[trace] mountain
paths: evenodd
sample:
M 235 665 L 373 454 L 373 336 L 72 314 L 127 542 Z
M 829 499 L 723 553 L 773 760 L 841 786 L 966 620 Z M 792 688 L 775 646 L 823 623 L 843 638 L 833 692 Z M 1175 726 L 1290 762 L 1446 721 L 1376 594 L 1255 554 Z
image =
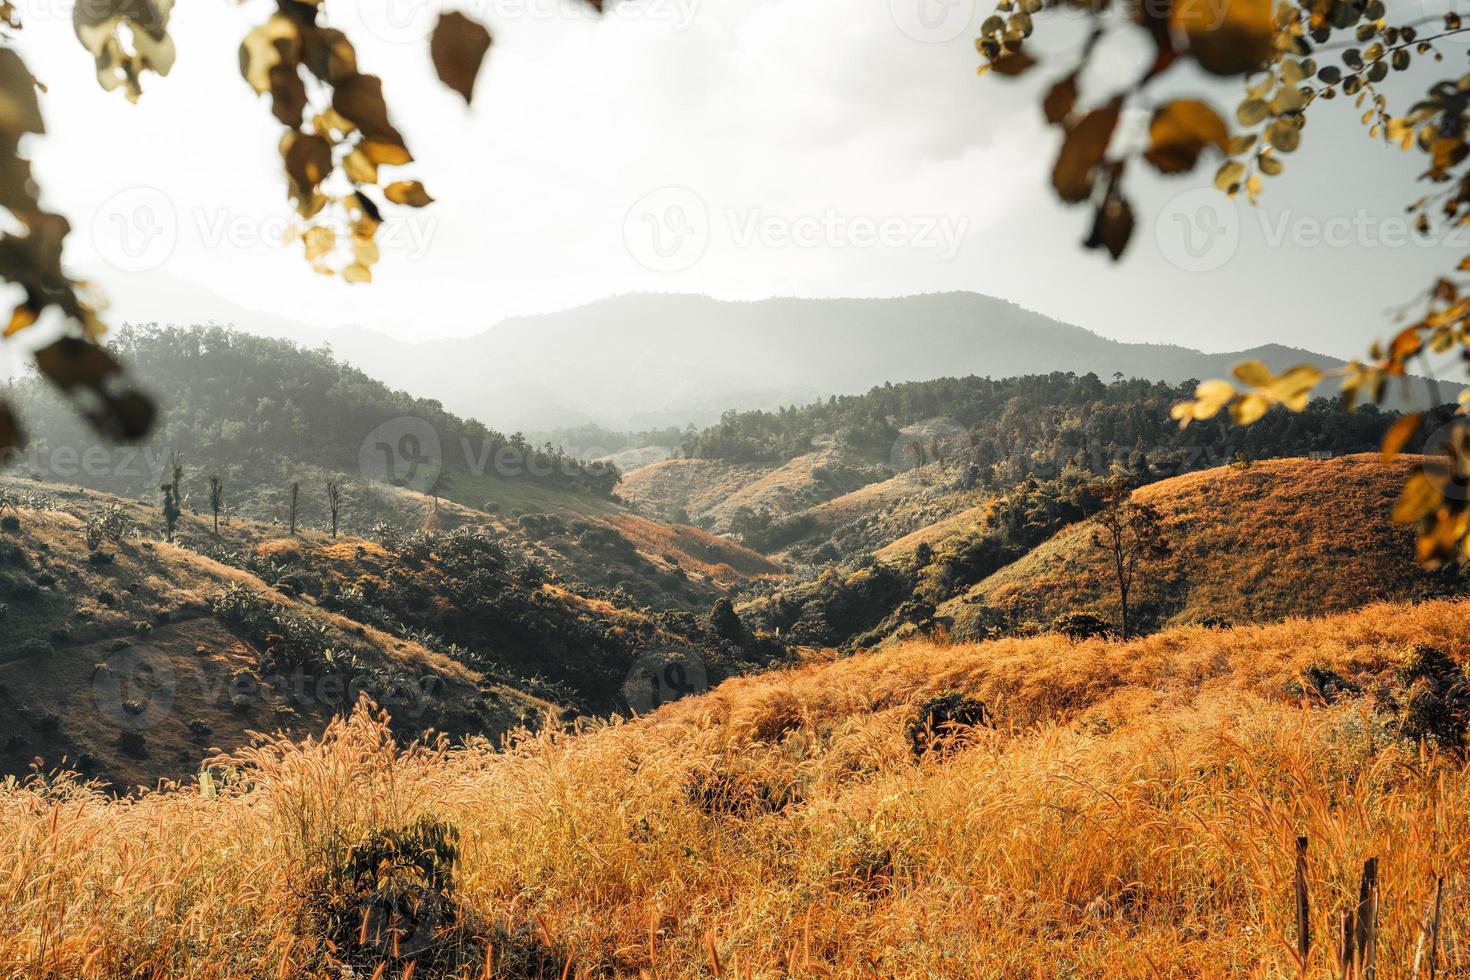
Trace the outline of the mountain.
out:
M 876 385 L 974 374 L 993 378 L 1064 371 L 1172 382 L 1223 376 L 1241 360 L 1258 359 L 1277 369 L 1302 362 L 1331 370 L 1345 364 L 1338 358 L 1280 345 L 1211 354 L 1181 346 L 1118 342 L 989 296 L 970 293 L 941 293 L 882 299 L 770 299 L 740 303 L 682 294 L 631 294 L 551 313 L 506 319 L 471 337 L 400 341 L 360 327 L 325 329 L 292 324 L 219 299 L 212 321 L 309 345 L 330 344 L 335 354 L 373 377 L 503 431 L 537 432 L 595 422 L 620 430 L 712 423 L 728 409 L 765 409 L 867 390 Z M 158 299 L 159 310 L 178 309 L 193 318 L 209 308 L 207 293 L 185 300 Z M 1444 385 L 1441 401 L 1452 400 L 1460 386 Z M 135 316 L 150 308 L 141 300 L 126 307 Z M 169 320 L 162 313 L 145 319 Z

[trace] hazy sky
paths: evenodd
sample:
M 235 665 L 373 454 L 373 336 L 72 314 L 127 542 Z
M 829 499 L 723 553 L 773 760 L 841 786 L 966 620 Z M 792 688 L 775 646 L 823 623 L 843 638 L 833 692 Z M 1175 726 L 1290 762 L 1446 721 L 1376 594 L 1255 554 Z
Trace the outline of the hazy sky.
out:
M 1348 356 L 1390 329 L 1386 309 L 1414 295 L 1470 248 L 1470 241 L 1423 247 L 1404 240 L 1402 206 L 1415 196 L 1420 157 L 1372 145 L 1349 104 L 1325 104 L 1259 210 L 1190 191 L 1209 180 L 1135 180 L 1141 223 L 1123 264 L 1078 249 L 1087 215 L 1057 205 L 1046 182 L 1058 137 L 1041 122 L 1037 94 L 1075 42 L 1074 24 L 1053 32 L 1057 57 L 1024 83 L 975 76 L 974 28 L 988 11 L 981 0 L 646 0 L 596 21 L 578 0 L 480 0 L 455 6 L 482 18 L 497 36 L 472 111 L 434 80 L 423 39 L 439 8 L 418 0 L 331 0 L 327 10 L 358 43 L 360 66 L 383 76 L 390 104 L 419 161 L 404 175 L 422 178 L 440 204 L 390 225 L 375 285 L 352 287 L 318 276 L 277 240 L 287 212 L 276 147 L 281 129 L 237 73 L 238 41 L 274 4 L 191 0 L 173 14 L 180 60 L 170 78 L 149 78 L 140 106 L 99 90 L 63 0 L 25 0 L 25 51 L 45 84 L 50 135 L 30 145 L 48 202 L 73 220 L 69 260 L 116 297 L 118 318 L 181 319 L 203 316 L 211 295 L 319 327 L 354 323 L 404 338 L 475 332 L 510 314 L 555 309 L 630 290 L 697 292 L 723 297 L 892 295 L 958 289 L 990 293 L 1119 339 L 1172 341 L 1219 351 L 1276 339 Z M 1144 55 L 1139 39 L 1120 34 L 1103 63 L 1124 71 Z M 1238 100 L 1237 90 L 1187 75 L 1172 90 Z

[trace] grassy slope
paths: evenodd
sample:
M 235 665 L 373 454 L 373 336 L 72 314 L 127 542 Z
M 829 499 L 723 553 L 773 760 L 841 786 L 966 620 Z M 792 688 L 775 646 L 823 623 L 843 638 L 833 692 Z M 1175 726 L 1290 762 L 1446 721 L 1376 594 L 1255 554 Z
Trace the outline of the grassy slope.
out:
M 401 500 L 405 509 L 419 516 L 405 524 L 446 531 L 461 527 L 490 527 L 509 545 L 540 560 L 559 575 L 593 586 L 631 584 L 638 600 L 659 608 L 706 609 L 718 598 L 760 579 L 784 574 L 779 566 L 737 543 L 690 526 L 664 523 L 629 513 L 613 503 L 599 510 L 577 510 L 566 507 L 527 511 L 533 514 L 551 513 L 569 527 L 579 521 L 609 526 L 633 547 L 642 560 L 584 546 L 576 535 L 568 531 L 532 533 L 504 512 L 493 515 L 450 500 L 441 500 L 436 508 L 430 499 L 408 489 L 384 487 L 382 491 Z
M 88 563 L 82 520 L 116 499 L 99 494 L 51 487 L 55 510 L 19 511 L 20 530 L 0 533 L 0 591 L 6 604 L 0 662 L 0 729 L 11 736 L 0 745 L 0 772 L 21 774 L 39 757 L 52 766 L 88 754 L 88 774 L 103 775 L 122 786 L 154 784 L 158 779 L 193 773 L 211 746 L 228 749 L 245 744 L 250 731 L 282 731 L 301 736 L 323 730 L 335 708 L 312 687 L 299 702 L 292 686 L 257 685 L 254 671 L 264 651 L 211 614 L 209 598 L 228 585 L 241 584 L 261 592 L 295 616 L 324 624 L 339 643 L 367 653 L 370 665 L 417 679 L 437 677 L 433 703 L 418 725 L 503 731 L 548 718 L 552 706 L 497 683 L 480 688 L 479 675 L 416 643 L 400 640 L 274 591 L 254 576 L 181 547 L 144 539 L 104 543 L 114 560 L 105 566 Z M 369 543 L 305 533 L 293 548 L 339 549 L 343 556 L 377 549 Z M 269 536 L 269 529 L 237 521 L 225 529 L 220 542 L 235 549 Z M 147 743 L 143 754 L 122 750 L 118 738 L 129 727 L 140 727 Z M 206 522 L 188 515 L 181 522 L 180 535 L 208 538 Z M 149 712 L 134 723 L 122 704 L 134 700 Z M 138 520 L 153 520 L 146 507 L 120 502 Z M 250 705 L 237 709 L 230 702 L 236 692 L 249 695 Z M 189 722 L 203 721 L 213 732 L 195 736 Z
M 1390 510 L 1413 460 L 1405 458 L 1385 467 L 1376 456 L 1361 455 L 1325 461 L 1294 459 L 1258 462 L 1246 471 L 1225 467 L 1166 480 L 1139 490 L 1135 496 L 1159 508 L 1174 554 L 1140 573 L 1134 601 L 1147 624 L 1194 622 L 1209 614 L 1240 622 L 1351 609 L 1376 600 L 1400 600 L 1435 594 L 1438 576 L 1421 571 L 1413 562 L 1412 532 L 1389 522 Z M 1101 553 L 1091 546 L 1091 521 L 1070 528 L 941 608 L 940 615 L 954 616 L 958 635 L 965 635 L 969 616 L 980 605 L 1006 610 L 1013 619 L 1047 624 L 1064 612 L 1076 610 L 1116 619 L 1116 588 Z
M 761 464 L 728 464 L 718 461 L 694 459 L 673 459 L 643 467 L 626 474 L 615 492 L 622 499 L 650 513 L 664 513 L 682 507 L 692 519 L 709 518 L 718 506 L 729 497 L 773 470 L 773 466 Z
M 1295 836 L 1308 836 L 1314 935 L 1335 936 L 1339 913 L 1354 903 L 1363 858 L 1381 858 L 1380 975 L 1405 976 L 1436 873 L 1446 874 L 1445 976 L 1470 969 L 1470 902 L 1462 882 L 1470 830 L 1470 772 L 1394 737 L 1371 691 L 1387 684 L 1410 644 L 1433 642 L 1464 664 L 1466 603 L 1437 602 L 1223 631 L 1188 626 L 1126 644 L 1041 638 L 949 647 L 921 644 L 734 682 L 643 720 L 571 737 L 540 737 L 503 756 L 487 748 L 395 754 L 365 715 L 313 744 L 278 743 L 242 754 L 251 783 L 213 798 L 186 789 L 114 805 L 66 787 L 0 790 L 0 899 L 11 914 L 0 940 L 0 963 L 26 965 L 32 975 L 97 977 L 164 970 L 174 977 L 329 973 L 328 950 L 302 917 L 322 842 L 427 817 L 451 821 L 462 833 L 460 931 L 440 938 L 467 944 L 474 977 L 491 949 L 489 976 L 708 976 L 715 958 L 729 976 L 1297 976 L 1288 959 Z M 903 734 L 919 703 L 947 689 L 985 698 L 999 718 L 967 751 L 915 761 Z M 1365 694 L 1306 704 L 1290 692 L 1308 664 L 1335 669 Z M 1307 975 L 1328 977 L 1332 942 L 1320 939 Z

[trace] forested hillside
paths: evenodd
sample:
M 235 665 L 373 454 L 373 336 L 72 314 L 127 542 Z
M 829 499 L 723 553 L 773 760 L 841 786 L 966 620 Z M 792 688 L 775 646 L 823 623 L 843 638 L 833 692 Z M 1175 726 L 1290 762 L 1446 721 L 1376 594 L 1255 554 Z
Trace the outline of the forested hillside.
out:
M 443 472 L 442 479 L 415 487 L 481 505 L 502 484 L 516 484 L 510 497 L 533 495 L 539 488 L 605 499 L 619 479 L 615 467 L 600 463 L 583 463 L 550 446 L 533 447 L 519 434 L 507 435 L 445 411 L 440 402 L 411 397 L 335 360 L 329 347 L 311 349 L 223 329 L 150 326 L 124 329 L 111 346 L 162 406 L 160 422 L 144 447 L 121 449 L 101 446 L 40 380 L 21 382 L 18 399 L 32 443 L 16 468 L 48 480 L 74 483 L 132 497 L 156 494 L 173 452 L 180 453 L 191 468 L 222 473 L 237 505 L 246 502 L 241 491 L 267 485 L 278 491 L 307 472 L 362 474 L 365 462 L 415 484 L 426 471 Z M 385 466 L 378 441 L 388 448 Z
M 975 376 L 876 387 L 864 395 L 842 396 L 773 412 L 727 412 L 719 423 L 684 441 L 685 456 L 739 462 L 790 460 L 809 451 L 814 440 L 831 435 L 842 445 L 883 456 L 900 467 L 938 460 L 973 462 L 982 482 L 1010 483 L 1028 474 L 1054 475 L 1070 460 L 1104 473 L 1112 461 L 1126 462 L 1141 452 L 1152 467 L 1180 472 L 1230 460 L 1237 452 L 1251 458 L 1302 455 L 1315 451 L 1354 452 L 1375 445 L 1398 414 L 1367 406 L 1348 412 L 1341 399 L 1317 399 L 1303 413 L 1274 412 L 1249 427 L 1233 426 L 1228 419 L 1206 420 L 1182 430 L 1169 417 L 1170 406 L 1193 397 L 1194 381 L 1178 385 L 1118 377 L 1108 384 L 1094 374 L 1053 373 L 995 380 Z M 952 424 L 920 438 L 905 437 L 904 428 L 939 418 Z

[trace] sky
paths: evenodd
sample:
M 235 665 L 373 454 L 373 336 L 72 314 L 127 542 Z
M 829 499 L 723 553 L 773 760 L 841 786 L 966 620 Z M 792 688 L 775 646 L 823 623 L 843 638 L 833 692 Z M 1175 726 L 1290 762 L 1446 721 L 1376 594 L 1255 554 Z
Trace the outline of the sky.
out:
M 360 326 L 405 339 L 478 333 L 501 319 L 638 291 L 703 293 L 723 298 L 885 296 L 952 290 L 984 292 L 1121 340 L 1174 342 L 1217 352 L 1277 341 L 1349 357 L 1392 329 L 1390 313 L 1470 252 L 1470 238 L 1417 245 L 1403 232 L 1421 158 L 1371 143 L 1350 104 L 1325 103 L 1258 209 L 1208 191 L 1209 170 L 1173 180 L 1135 172 L 1137 232 L 1121 264 L 1080 248 L 1088 215 L 1056 203 L 1047 179 L 1059 136 L 1041 120 L 1039 96 L 1077 50 L 1078 23 L 1039 24 L 1039 67 L 1021 81 L 977 76 L 973 37 L 989 7 L 981 0 L 632 0 L 599 19 L 579 0 L 476 0 L 451 6 L 484 20 L 495 37 L 472 109 L 434 79 L 425 39 L 441 7 L 430 0 L 327 0 L 329 18 L 357 42 L 360 67 L 382 76 L 390 106 L 417 159 L 401 176 L 423 180 L 438 204 L 390 219 L 374 284 L 353 286 L 317 275 L 281 236 L 290 219 L 276 148 L 281 128 L 238 74 L 238 41 L 275 6 L 262 0 L 181 3 L 171 18 L 179 59 L 169 78 L 147 77 L 140 105 L 101 90 L 71 27 L 67 0 L 24 0 L 22 51 L 44 84 L 48 134 L 29 143 L 46 202 L 73 221 L 67 263 L 114 298 L 113 321 L 207 319 L 214 300 L 314 327 Z M 1094 97 L 1147 56 L 1141 38 L 1122 30 L 1111 36 L 1083 93 Z M 1178 72 L 1162 94 L 1206 95 L 1228 110 L 1239 98 L 1238 86 Z

